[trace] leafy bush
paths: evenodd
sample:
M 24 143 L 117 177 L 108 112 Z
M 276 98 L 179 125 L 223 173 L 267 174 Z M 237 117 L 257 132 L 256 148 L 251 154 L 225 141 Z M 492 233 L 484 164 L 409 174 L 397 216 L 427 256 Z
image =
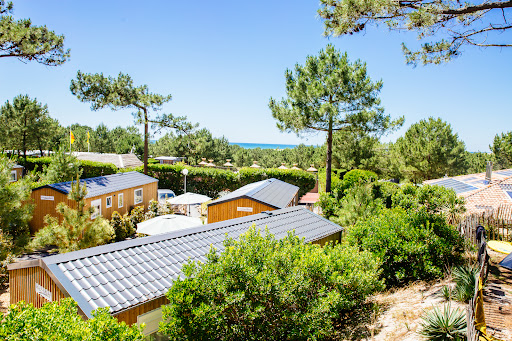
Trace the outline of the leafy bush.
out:
M 118 322 L 116 318 L 111 316 L 108 308 L 101 308 L 93 313 L 93 318 L 85 320 L 78 314 L 77 304 L 69 297 L 57 302 L 46 303 L 39 309 L 23 302 L 11 306 L 8 312 L 0 322 L 0 339 L 8 341 L 27 340 L 50 340 L 54 341 L 75 340 L 99 341 L 108 340 L 123 340 L 127 341 L 146 340 L 139 326 L 128 326 L 123 322 Z
M 171 303 L 163 308 L 165 322 L 161 324 L 161 332 L 176 340 L 308 340 L 329 338 L 333 335 L 335 320 L 363 302 L 368 295 L 383 287 L 379 278 L 379 261 L 368 252 L 361 252 L 352 247 L 331 244 L 322 248 L 318 245 L 306 244 L 299 238 L 290 234 L 282 240 L 276 240 L 267 230 L 264 236 L 253 227 L 237 241 L 229 238 L 224 242 L 225 250 L 220 254 L 213 250 L 207 255 L 206 263 L 190 262 L 183 267 L 185 278 L 178 278 L 166 295 Z
M 378 214 L 384 207 L 383 200 L 379 198 L 375 198 L 375 194 L 373 192 L 373 187 L 371 183 L 365 183 L 352 186 L 347 190 L 346 194 L 339 203 L 339 207 L 335 210 L 334 215 L 330 219 L 337 224 L 344 227 L 352 225 L 359 221 L 363 221 L 370 217 Z
M 358 184 L 362 183 L 366 183 L 378 180 L 377 174 L 371 171 L 362 170 L 358 169 L 355 169 L 348 172 L 343 176 L 343 180 L 340 182 L 340 186 L 339 190 L 345 193 L 352 187 Z
M 150 164 L 148 167 L 148 175 L 159 179 L 159 188 L 171 189 L 178 195 L 183 193 L 184 183 L 184 177 L 181 172 L 185 167 L 189 172 L 187 176 L 187 191 L 202 194 L 214 198 L 218 196 L 221 191 L 233 191 L 247 184 L 269 178 L 275 178 L 300 187 L 299 195 L 303 195 L 314 187 L 316 182 L 315 176 L 305 171 L 295 170 L 282 170 L 269 168 L 263 169 L 242 168 L 238 174 L 228 170 L 204 167 L 187 167 L 181 164 L 172 165 L 164 164 Z M 137 168 L 138 171 L 142 172 L 142 168 Z
M 363 250 L 370 251 L 382 260 L 382 275 L 388 285 L 400 285 L 415 280 L 429 279 L 442 276 L 444 268 L 448 265 L 460 263 L 463 250 L 463 240 L 459 233 L 440 216 L 428 214 L 423 211 L 413 212 L 404 210 L 400 208 L 382 210 L 380 214 L 358 223 L 349 229 L 346 236 L 346 241 L 351 245 L 359 247 Z
M 110 220 L 110 224 L 114 231 L 114 241 L 117 242 L 125 240 L 128 237 L 134 234 L 134 230 L 130 216 L 126 213 L 123 215 L 116 211 L 114 211 Z
M 82 171 L 80 168 L 80 161 L 75 157 L 71 155 L 66 154 L 61 148 L 50 159 L 50 164 L 43 166 L 43 170 L 40 176 L 41 180 L 48 183 L 57 183 L 61 182 L 70 181 L 74 178 L 81 177 Z
M 134 235 L 137 224 L 145 220 L 144 207 L 145 206 L 138 206 L 134 208 L 133 208 L 130 213 L 128 217 L 130 223 L 131 224 L 126 226 L 131 226 L 132 230 L 127 231 L 131 233 L 128 235 Z
M 114 164 L 110 163 L 105 163 L 97 162 L 86 160 L 79 160 L 80 164 L 80 168 L 82 171 L 82 178 L 88 178 L 109 175 L 118 173 L 118 168 Z
M 77 210 L 68 206 L 63 202 L 57 204 L 56 210 L 62 217 L 62 222 L 59 222 L 59 218 L 48 215 L 45 218 L 46 225 L 36 233 L 29 247 L 34 248 L 38 248 L 50 245 L 55 245 L 60 253 L 74 251 L 107 243 L 114 237 L 114 231 L 105 218 L 99 216 L 92 220 L 93 207 L 85 208 L 86 185 L 81 186 L 77 180 L 72 186 L 72 189 L 68 196 L 69 199 L 77 202 Z
M 423 313 L 421 327 L 419 334 L 427 340 L 446 340 L 461 341 L 466 340 L 466 315 L 464 311 L 460 309 L 456 309 L 452 310 L 449 304 L 444 306 L 442 310 L 435 306 L 432 311 Z
M 12 238 L 10 236 L 6 236 L 0 229 L 0 286 L 7 282 L 8 282 L 9 278 L 7 269 L 7 265 L 13 262 L 15 257 L 13 253 L 15 248 L 12 242 Z

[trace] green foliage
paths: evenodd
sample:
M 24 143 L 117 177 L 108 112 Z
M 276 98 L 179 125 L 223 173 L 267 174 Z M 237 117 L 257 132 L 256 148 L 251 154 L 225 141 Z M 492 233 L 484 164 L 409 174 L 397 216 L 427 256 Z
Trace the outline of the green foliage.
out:
M 499 46 L 511 46 L 499 35 L 511 27 L 504 21 L 498 18 L 503 8 L 503 2 L 460 2 L 455 0 L 439 1 L 418 0 L 413 3 L 389 0 L 379 1 L 353 0 L 321 0 L 321 7 L 318 11 L 319 16 L 325 20 L 325 35 L 332 35 L 336 36 L 361 32 L 366 32 L 368 26 L 386 27 L 390 30 L 402 31 L 407 30 L 416 32 L 418 40 L 423 41 L 419 48 L 412 51 L 402 43 L 402 48 L 408 64 L 416 65 L 420 62 L 424 64 L 438 64 L 449 61 L 460 54 L 465 45 L 482 47 Z M 437 40 L 431 41 L 434 36 L 438 36 Z
M 28 223 L 32 217 L 33 205 L 29 202 L 31 192 L 30 185 L 32 181 L 32 176 L 27 176 L 22 178 L 15 182 L 11 183 L 11 172 L 14 164 L 5 157 L 0 156 L 0 229 L 6 238 L 10 238 L 16 247 L 22 247 L 27 243 L 29 234 Z
M 487 161 L 493 162 L 493 168 L 496 169 L 506 168 L 501 165 L 501 164 L 496 162 L 496 155 L 491 153 L 479 152 L 466 152 L 465 156 L 467 168 L 465 173 L 468 174 L 482 173 L 486 171 L 486 165 Z
M 423 211 L 406 211 L 400 208 L 382 210 L 379 215 L 371 217 L 364 221 L 359 222 L 348 230 L 346 237 L 348 244 L 373 253 L 383 261 L 382 267 L 383 271 L 382 275 L 388 285 L 392 286 L 405 284 L 410 281 L 431 279 L 442 276 L 446 266 L 459 263 L 463 249 L 463 240 L 455 228 L 447 224 L 443 217 L 428 214 Z
M 360 184 L 350 187 L 347 191 L 345 196 L 340 200 L 338 208 L 333 213 L 332 221 L 339 225 L 344 227 L 352 225 L 359 221 L 363 221 L 371 217 L 376 215 L 385 207 L 382 198 L 376 198 L 374 193 L 372 184 L 368 183 L 360 183 Z
M 496 159 L 496 169 L 502 169 L 511 167 L 512 163 L 512 132 L 508 132 L 506 133 L 502 133 L 499 135 L 497 134 L 494 138 L 493 143 L 490 147 L 491 151 L 493 152 Z
M 111 316 L 108 308 L 101 308 L 93 312 L 93 318 L 85 320 L 79 315 L 76 302 L 69 297 L 56 302 L 45 303 L 41 308 L 35 308 L 31 305 L 23 302 L 11 306 L 8 312 L 0 323 L 0 339 L 8 341 L 27 340 L 55 341 L 74 340 L 101 341 L 105 340 L 142 341 L 146 338 L 138 325 L 128 326 L 123 322 L 118 322 L 116 318 Z
M 345 192 L 347 191 L 355 185 L 359 184 L 363 182 L 370 182 L 378 180 L 377 174 L 371 171 L 355 169 L 348 172 L 344 175 L 342 180 L 339 185 L 339 190 Z
M 451 309 L 450 304 L 447 304 L 441 309 L 434 307 L 430 312 L 424 311 L 420 328 L 419 334 L 425 338 L 426 340 L 439 341 L 447 340 L 460 341 L 466 340 L 466 313 L 461 309 Z
M 135 234 L 135 230 L 138 223 L 145 221 L 144 206 L 136 206 L 136 207 L 132 209 L 129 216 L 128 216 L 130 223 L 129 225 L 127 222 L 127 227 L 131 227 L 131 231 L 127 229 L 129 236 Z
M 118 168 L 114 164 L 108 163 L 104 163 L 86 160 L 79 160 L 79 167 L 82 172 L 82 178 L 88 178 L 109 175 L 118 173 Z
M 68 206 L 62 202 L 57 205 L 56 210 L 62 217 L 61 223 L 58 218 L 48 215 L 45 218 L 46 226 L 39 230 L 35 235 L 29 246 L 32 248 L 38 248 L 50 245 L 55 245 L 60 253 L 74 251 L 107 243 L 114 237 L 114 230 L 104 218 L 99 216 L 91 220 L 91 216 L 94 211 L 93 207 L 86 208 L 84 199 L 87 193 L 86 184 L 82 185 L 77 181 L 73 183 L 71 192 L 69 193 L 68 198 L 76 202 L 76 209 Z
M 71 155 L 67 154 L 61 149 L 50 158 L 50 164 L 44 167 L 43 171 L 41 175 L 41 181 L 48 183 L 56 183 L 70 181 L 74 178 L 82 176 L 82 171 L 80 168 L 80 161 L 75 157 Z
M 18 150 L 22 152 L 25 158 L 27 150 L 39 149 L 41 151 L 48 148 L 48 141 L 52 139 L 58 125 L 57 121 L 48 116 L 48 107 L 36 101 L 38 99 L 30 99 L 28 95 L 19 95 L 10 103 L 8 100 L 0 109 L 0 121 L 2 128 L 2 138 L 0 139 L 2 147 L 13 150 Z
M 7 265 L 13 262 L 15 258 L 15 248 L 12 242 L 12 237 L 5 235 L 0 229 L 0 286 L 4 285 L 5 283 L 9 281 L 9 276 L 7 268 Z
M 114 231 L 114 241 L 117 242 L 125 240 L 128 237 L 132 236 L 135 232 L 132 222 L 132 218 L 126 213 L 122 215 L 118 213 L 120 212 L 114 211 L 110 220 L 110 224 Z
M 458 134 L 452 132 L 451 125 L 441 120 L 430 117 L 428 120 L 422 120 L 412 125 L 406 132 L 404 136 L 399 138 L 393 146 L 396 161 L 398 162 L 398 167 L 403 176 L 415 183 L 419 183 L 425 180 L 439 178 L 446 175 L 452 176 L 464 173 L 466 168 L 465 161 L 465 146 L 463 142 L 459 140 Z
M 170 304 L 163 307 L 164 321 L 159 330 L 175 340 L 307 340 L 328 339 L 334 335 L 334 322 L 345 313 L 362 303 L 369 294 L 383 287 L 379 279 L 379 262 L 369 253 L 359 251 L 355 248 L 331 244 L 322 248 L 318 245 L 307 244 L 292 234 L 278 241 L 267 231 L 263 235 L 253 227 L 237 241 L 229 238 L 224 242 L 225 250 L 220 254 L 213 250 L 207 255 L 206 263 L 190 262 L 182 268 L 186 277 L 177 279 L 167 294 Z
M 305 171 L 295 170 L 263 169 L 241 168 L 237 174 L 230 170 L 217 169 L 204 167 L 185 167 L 189 170 L 187 177 L 187 191 L 202 194 L 214 198 L 222 191 L 233 191 L 247 184 L 258 181 L 270 178 L 275 178 L 300 187 L 299 195 L 303 195 L 314 187 L 316 182 L 314 175 Z M 171 189 L 178 195 L 183 193 L 184 183 L 184 177 L 181 173 L 185 166 L 181 164 L 172 165 L 162 164 L 151 164 L 148 168 L 148 175 L 152 176 L 159 179 L 159 188 Z
M 442 212 L 450 221 L 454 221 L 459 216 L 466 211 L 464 198 L 458 197 L 454 190 L 442 186 L 430 185 L 417 186 L 412 184 L 403 184 L 398 191 L 393 192 L 392 201 L 393 207 L 401 207 L 408 210 L 414 210 L 423 209 L 428 213 L 433 214 Z
M 64 50 L 64 36 L 56 34 L 45 26 L 37 26 L 33 25 L 30 19 L 22 19 L 16 20 L 8 14 L 14 9 L 11 1 L 6 3 L 2 0 L 0 3 L 0 33 L 0 57 L 15 57 L 22 61 L 34 61 L 49 66 L 55 66 L 60 65 L 67 61 L 70 55 L 69 50 Z
M 334 45 L 327 45 L 326 49 L 320 51 L 318 56 L 308 56 L 304 66 L 296 64 L 294 73 L 288 68 L 285 73 L 287 97 L 278 102 L 271 97 L 269 104 L 273 117 L 278 121 L 277 125 L 282 131 L 293 132 L 298 134 L 318 131 L 327 132 L 327 167 L 326 192 L 331 192 L 330 174 L 331 170 L 332 138 L 333 131 L 342 130 L 364 131 L 370 134 L 379 135 L 402 124 L 403 118 L 396 121 L 391 121 L 390 116 L 384 114 L 384 110 L 380 105 L 379 93 L 383 85 L 382 81 L 372 82 L 366 71 L 366 64 L 358 60 L 351 64 L 347 55 L 335 50 Z
M 452 276 L 456 284 L 456 285 L 453 291 L 453 295 L 456 300 L 460 302 L 466 303 L 473 297 L 475 293 L 475 289 L 476 279 L 479 273 L 479 269 L 478 266 L 466 265 L 462 265 L 464 266 L 459 266 L 452 269 Z

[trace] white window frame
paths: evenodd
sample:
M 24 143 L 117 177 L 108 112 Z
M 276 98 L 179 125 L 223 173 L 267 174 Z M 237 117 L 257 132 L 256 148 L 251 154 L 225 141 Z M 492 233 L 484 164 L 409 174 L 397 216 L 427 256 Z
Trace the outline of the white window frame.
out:
M 107 198 L 106 196 L 106 208 L 111 208 L 113 205 L 112 198 L 113 198 L 112 196 L 108 196 Z M 110 206 L 109 203 L 109 198 L 110 200 Z
M 143 188 L 138 188 L 140 189 L 135 189 L 134 192 L 134 202 L 135 206 L 137 204 L 143 203 L 144 199 L 143 198 Z M 140 194 L 141 200 L 137 202 L 137 197 L 136 193 L 137 191 L 141 191 L 141 196 Z
M 120 208 L 124 207 L 124 193 L 120 193 L 118 196 L 118 208 Z
M 18 180 L 17 177 L 17 172 L 16 170 L 12 170 L 11 172 L 11 177 L 10 182 L 16 182 Z M 12 176 L 12 175 L 14 175 L 14 179 Z
M 97 218 L 99 216 L 101 216 L 101 199 L 102 198 L 91 201 L 91 207 L 95 208 L 93 207 L 99 206 L 99 211 L 93 212 L 91 215 L 91 220 Z

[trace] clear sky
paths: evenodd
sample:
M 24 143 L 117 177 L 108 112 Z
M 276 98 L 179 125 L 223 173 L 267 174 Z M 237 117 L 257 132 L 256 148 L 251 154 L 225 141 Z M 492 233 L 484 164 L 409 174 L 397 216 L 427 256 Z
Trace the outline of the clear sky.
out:
M 14 0 L 14 18 L 31 18 L 36 25 L 44 25 L 66 37 L 66 47 L 71 49 L 71 60 L 60 67 L 49 67 L 33 62 L 25 64 L 14 58 L 0 58 L 0 104 L 20 94 L 26 94 L 48 105 L 51 116 L 58 119 L 63 126 L 76 122 L 94 127 L 102 122 L 110 127 L 131 125 L 134 121 L 129 111 L 91 111 L 89 104 L 79 102 L 69 91 L 70 82 L 78 70 L 90 73 L 102 72 L 106 75 L 116 75 L 121 72 L 131 75 L 136 84 L 147 84 L 153 93 L 172 94 L 173 100 L 165 105 L 164 111 L 187 116 L 190 120 L 210 129 L 215 136 L 225 136 L 232 142 L 277 143 L 288 144 L 322 144 L 326 137 L 321 134 L 303 139 L 279 131 L 268 107 L 269 97 L 279 98 L 285 96 L 284 71 L 297 63 L 303 64 L 307 55 L 316 54 L 329 43 L 348 53 L 351 60 L 360 59 L 366 62 L 371 78 L 383 80 L 382 104 L 392 117 L 405 116 L 405 127 L 383 140 L 392 142 L 412 124 L 428 116 L 440 117 L 451 124 L 470 151 L 487 151 L 495 134 L 512 130 L 511 60 L 512 49 L 480 49 L 467 47 L 463 55 L 446 65 L 411 68 L 405 64 L 400 45 L 402 41 L 416 45 L 415 35 L 371 29 L 362 34 L 338 38 L 323 38 L 323 24 L 316 14 L 319 2 L 302 0 L 218 1 L 127 1 L 60 1 Z

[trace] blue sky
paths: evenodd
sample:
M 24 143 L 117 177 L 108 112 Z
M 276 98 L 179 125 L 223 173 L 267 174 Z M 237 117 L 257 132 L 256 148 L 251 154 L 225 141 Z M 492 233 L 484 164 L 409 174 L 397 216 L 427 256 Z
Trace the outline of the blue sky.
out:
M 131 74 L 136 84 L 147 84 L 153 93 L 172 94 L 173 100 L 165 105 L 164 111 L 187 116 L 190 120 L 210 129 L 215 136 L 225 135 L 231 142 L 298 144 L 322 144 L 326 137 L 321 134 L 303 139 L 279 131 L 268 107 L 269 97 L 280 98 L 285 95 L 284 71 L 298 63 L 303 64 L 307 55 L 316 54 L 329 43 L 348 53 L 351 60 L 360 59 L 366 62 L 371 78 L 383 80 L 382 104 L 392 117 L 405 116 L 406 122 L 401 130 L 385 137 L 384 141 L 393 141 L 412 124 L 428 116 L 440 117 L 451 124 L 470 151 L 486 151 L 495 134 L 512 130 L 511 66 L 512 49 L 481 49 L 466 47 L 463 55 L 446 65 L 411 68 L 405 64 L 400 45 L 403 40 L 412 46 L 417 44 L 414 34 L 372 29 L 363 34 L 337 38 L 323 38 L 323 24 L 317 16 L 318 2 L 301 0 L 261 1 L 66 1 L 35 1 L 14 1 L 15 18 L 31 18 L 36 25 L 46 25 L 51 29 L 66 36 L 66 47 L 71 49 L 71 61 L 59 67 L 48 67 L 35 63 L 25 64 L 13 58 L 1 58 L 0 63 L 0 104 L 20 94 L 27 94 L 48 105 L 51 115 L 65 126 L 75 122 L 95 126 L 102 122 L 110 127 L 131 125 L 134 121 L 129 111 L 91 111 L 89 104 L 79 102 L 69 91 L 70 81 L 78 71 L 116 75 L 120 72 Z

